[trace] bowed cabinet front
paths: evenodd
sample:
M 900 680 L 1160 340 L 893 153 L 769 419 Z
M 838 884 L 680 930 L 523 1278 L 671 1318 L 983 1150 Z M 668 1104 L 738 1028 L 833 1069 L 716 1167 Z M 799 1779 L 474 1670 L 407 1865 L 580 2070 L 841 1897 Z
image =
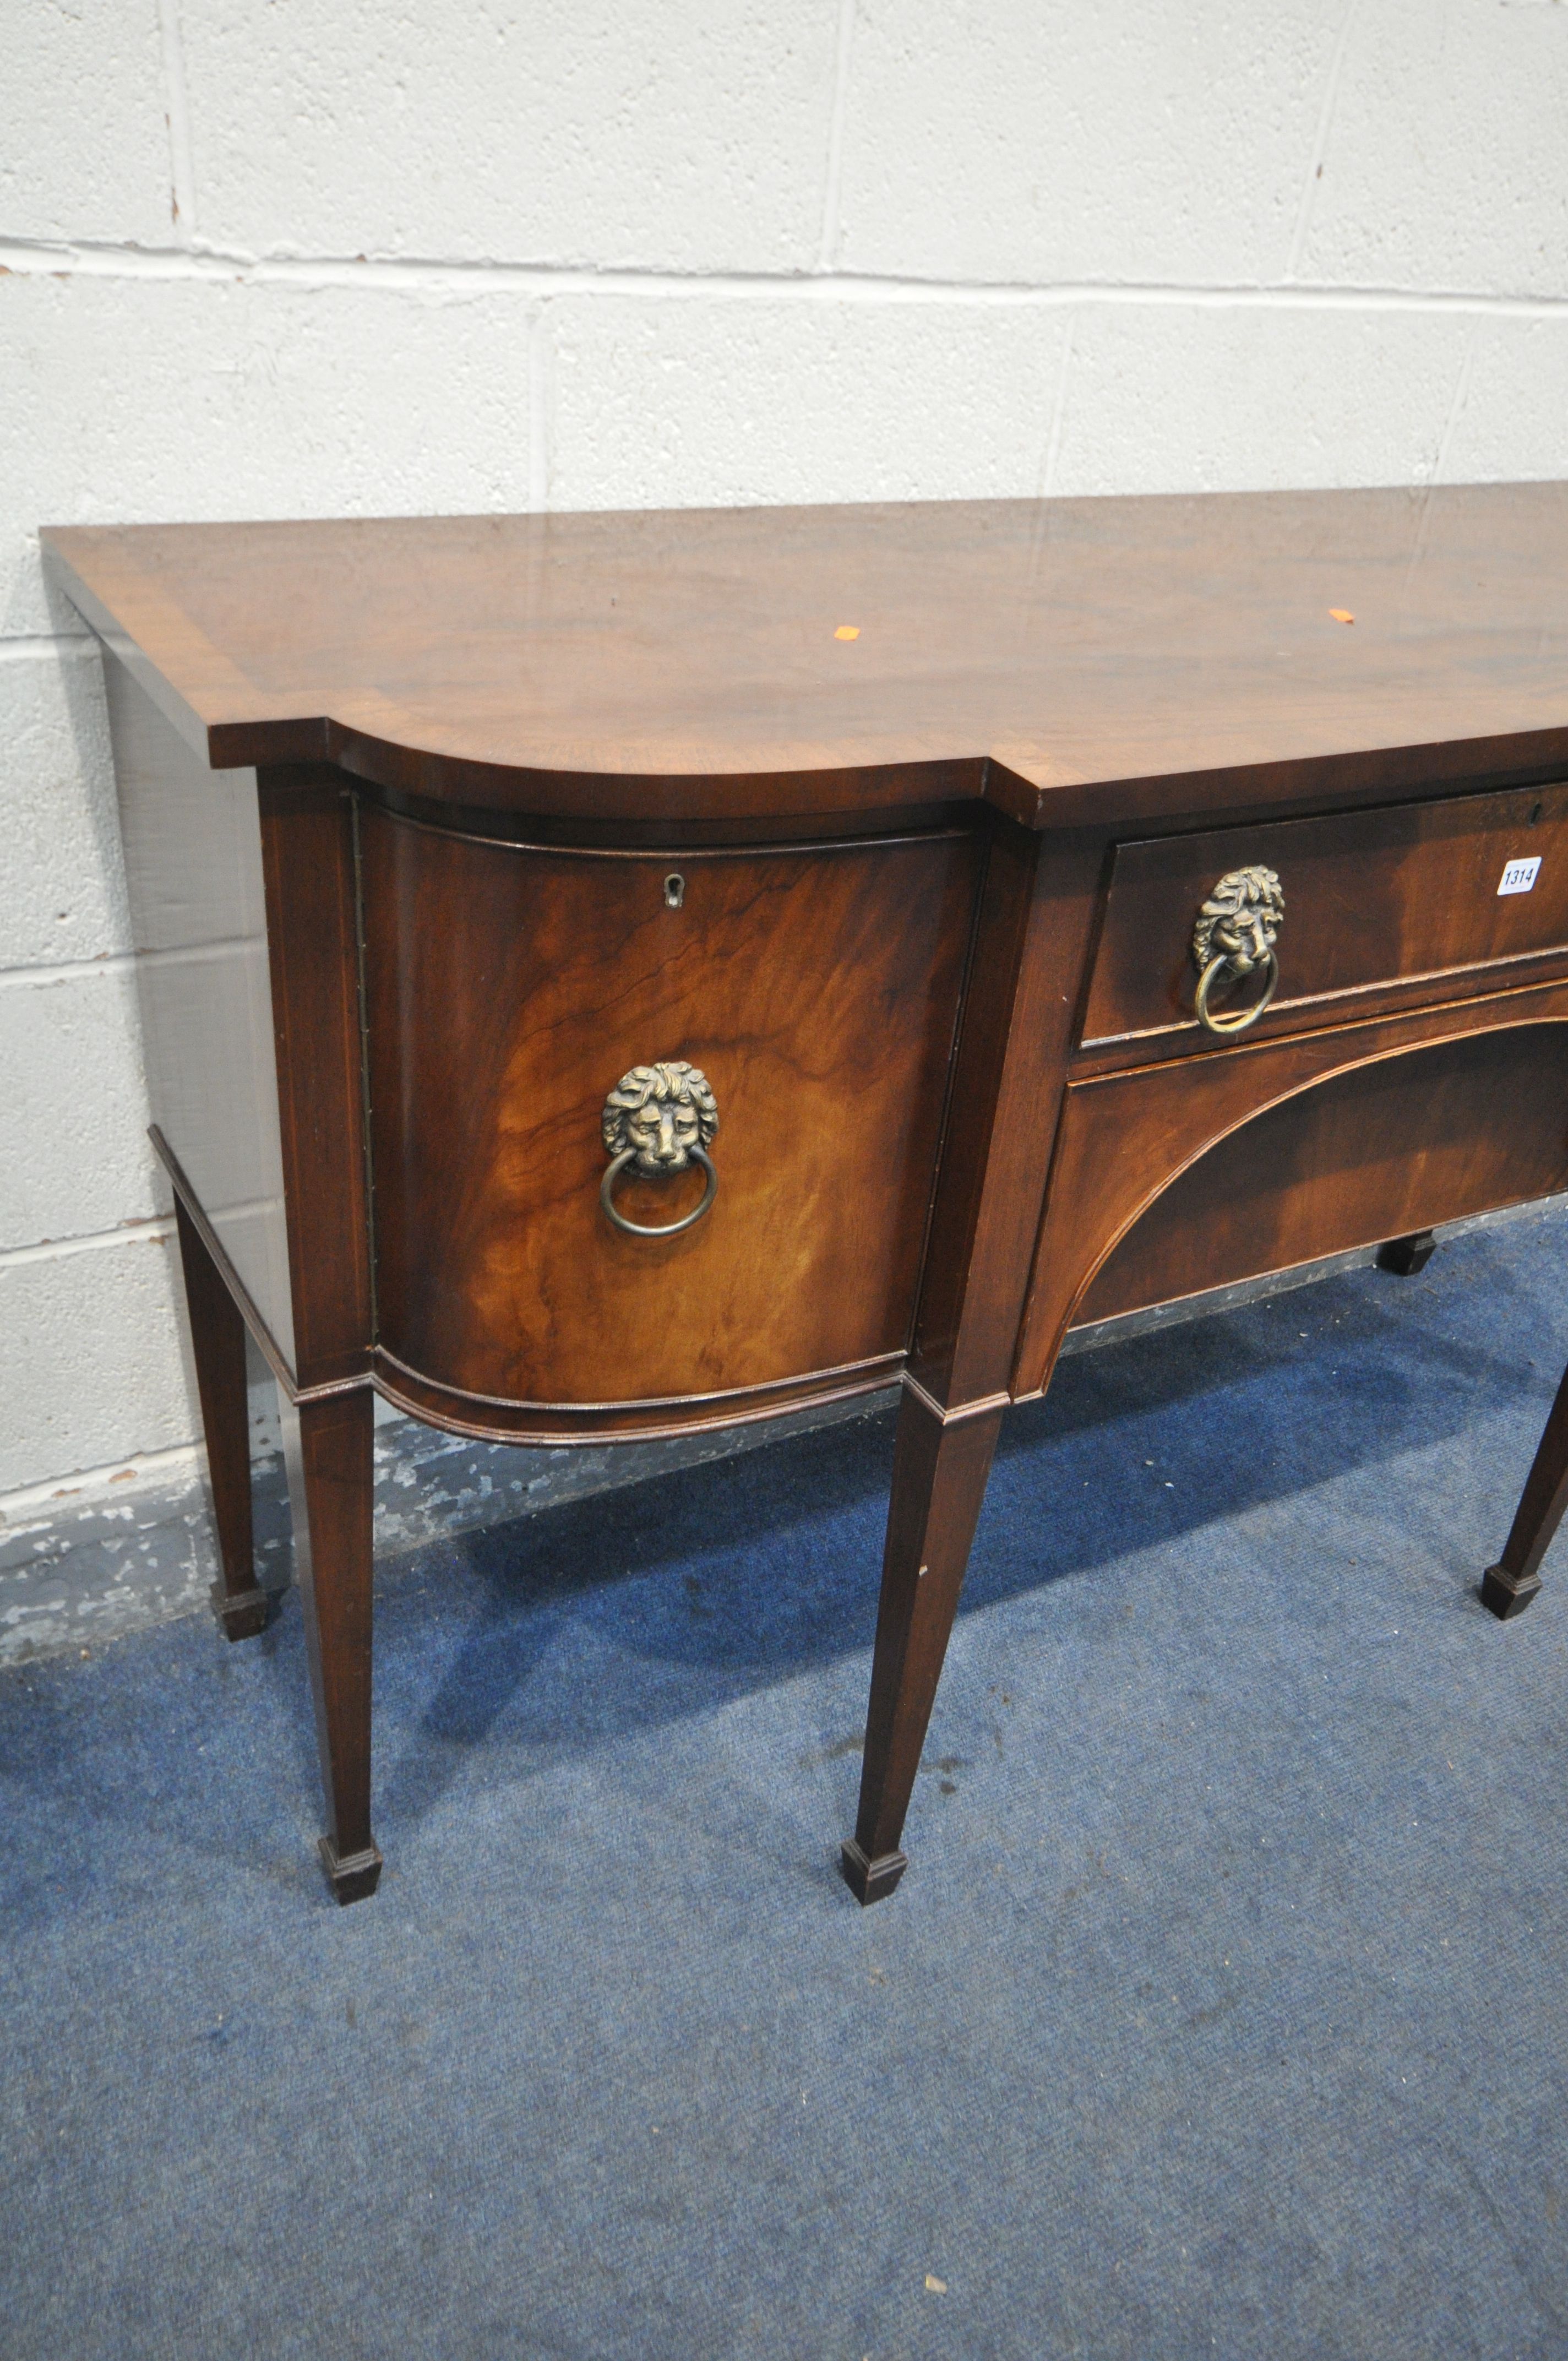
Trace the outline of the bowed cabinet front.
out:
M 550 1441 L 729 1421 L 789 1399 L 871 1389 L 896 1378 L 909 1337 L 948 1082 L 979 866 L 972 831 L 817 846 L 652 853 L 547 849 L 432 828 L 362 805 L 358 816 L 377 1350 L 389 1387 L 472 1431 Z M 602 1112 L 624 1074 L 680 1061 L 705 1076 L 717 1113 L 710 1203 L 697 1163 L 653 1177 L 628 1169 L 609 1200 L 628 1227 L 606 1217 Z

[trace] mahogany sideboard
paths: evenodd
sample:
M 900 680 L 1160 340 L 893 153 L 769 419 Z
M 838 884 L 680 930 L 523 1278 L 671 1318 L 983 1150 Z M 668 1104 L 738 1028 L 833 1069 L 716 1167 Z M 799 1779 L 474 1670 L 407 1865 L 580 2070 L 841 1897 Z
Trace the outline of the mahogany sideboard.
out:
M 1044 1389 L 1068 1328 L 1568 1187 L 1568 486 L 66 530 L 43 534 L 53 577 L 103 642 L 158 1147 L 173 1185 L 223 1570 L 214 1603 L 232 1640 L 266 1620 L 251 1549 L 244 1326 L 258 1340 L 287 1400 L 296 1540 L 328 1814 L 322 1856 L 339 1900 L 374 1891 L 370 1734 L 372 1395 L 455 1433 L 510 1442 L 595 1444 L 729 1423 L 903 1382 L 858 1822 L 843 1870 L 862 1903 L 897 1883 L 903 1825 L 1003 1411 Z M 1527 1605 L 1568 1489 L 1568 1406 L 1560 1399 L 1486 1600 L 1502 1616 Z

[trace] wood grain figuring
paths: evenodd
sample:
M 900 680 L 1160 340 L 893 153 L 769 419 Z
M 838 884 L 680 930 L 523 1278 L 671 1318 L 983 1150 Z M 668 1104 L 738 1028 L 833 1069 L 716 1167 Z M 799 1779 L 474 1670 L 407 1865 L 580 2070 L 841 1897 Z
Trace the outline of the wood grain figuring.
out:
M 1358 1067 L 1376 1067 L 1394 1106 L 1400 1107 L 1405 1087 L 1394 1060 L 1437 1041 L 1488 1035 L 1502 1056 L 1510 1028 L 1533 1026 L 1538 1050 L 1568 1011 L 1568 985 L 1555 983 L 1428 1011 L 1233 1049 L 1214 1058 L 1172 1061 L 1123 1076 L 1073 1084 L 1066 1094 L 1014 1370 L 1014 1396 L 1032 1396 L 1047 1384 L 1062 1336 L 1102 1265 L 1135 1223 L 1205 1152 L 1273 1105 Z M 1548 1087 L 1544 1115 L 1511 1106 L 1495 1146 L 1463 1138 L 1444 1144 L 1431 1182 L 1435 1192 L 1452 1185 L 1470 1156 L 1497 1177 L 1498 1203 L 1533 1193 L 1529 1176 L 1552 1161 L 1550 1125 L 1562 1119 Z M 1330 1221 L 1310 1172 L 1300 1207 L 1280 1220 L 1294 1224 L 1297 1237 L 1321 1236 Z M 1387 1221 L 1385 1235 L 1429 1226 L 1444 1214 L 1426 1209 L 1419 1180 L 1409 1192 L 1406 1216 Z M 1163 1301 L 1192 1290 L 1179 1268 L 1162 1276 L 1153 1301 Z M 1506 1178 L 1514 1139 L 1519 1139 L 1520 1186 Z M 1246 1151 L 1236 1149 L 1238 1196 L 1245 1201 Z M 1369 1093 L 1367 1121 L 1376 1127 L 1376 1086 Z M 1312 1244 L 1296 1261 L 1328 1249 Z M 1393 1133 L 1379 1148 L 1398 1146 Z
M 842 1849 L 842 1873 L 862 1905 L 892 1894 L 905 1866 L 899 1842 L 1000 1423 L 1046 1172 L 1046 1147 L 1056 1126 L 1073 1017 L 1095 912 L 1105 847 L 1098 838 L 1054 840 L 1037 848 L 1017 829 L 998 821 L 992 834 L 913 1360 L 901 1411 L 872 1672 L 872 1701 L 855 1838 Z
M 263 774 L 258 785 L 295 1351 L 295 1378 L 302 1389 L 368 1371 L 372 1323 L 352 803 L 342 781 L 331 773 L 284 771 Z
M 993 828 L 920 1309 L 912 1372 L 928 1394 L 945 1407 L 960 1407 L 1006 1389 L 1031 1243 L 1037 1226 L 1046 1169 L 1040 1143 L 1054 1129 L 1078 985 L 1092 926 L 1103 849 L 1098 838 L 1069 838 L 1038 848 L 1020 830 L 1000 821 Z
M 1087 1323 L 1413 1232 L 1516 1202 L 1568 1189 L 1568 1028 L 1554 1025 L 1467 1037 L 1340 1075 L 1267 1110 L 1220 1142 L 1171 1183 L 1115 1249 L 1082 1299 L 1077 1317 Z
M 1210 1047 L 1192 1013 L 1197 977 L 1190 948 L 1200 905 L 1225 872 L 1258 863 L 1274 868 L 1284 886 L 1286 915 L 1278 943 L 1281 980 L 1275 1000 L 1256 1028 L 1262 1035 L 1323 1016 L 1321 1003 L 1403 980 L 1452 978 L 1492 963 L 1562 950 L 1568 943 L 1568 787 L 1559 785 L 1123 845 L 1118 850 L 1083 1030 L 1085 1047 L 1186 1027 L 1195 1046 Z M 1540 858 L 1541 869 L 1531 891 L 1498 895 L 1505 866 L 1514 858 Z M 1213 1002 L 1221 1011 L 1257 996 L 1254 983 Z
M 301 1590 L 328 1827 L 320 1849 L 331 1888 L 341 1904 L 365 1898 L 375 1892 L 383 1861 L 371 1833 L 370 1797 L 372 1737 L 373 1394 L 363 1389 L 321 1400 L 283 1407 L 283 1430 L 294 1522 L 295 1570 Z
M 216 766 L 330 759 L 358 776 L 429 796 L 574 818 L 718 819 L 740 813 L 836 813 L 959 796 L 987 799 L 1030 827 L 1370 797 L 1568 763 L 1568 487 L 1554 484 L 1317 493 L 53 530 L 42 536 L 54 577 Z
M 455 1433 L 487 1441 L 559 1446 L 632 1440 L 657 1440 L 777 1418 L 796 1408 L 847 1400 L 896 1385 L 905 1365 L 903 1349 L 842 1368 L 816 1370 L 777 1384 L 620 1404 L 553 1404 L 488 1398 L 434 1384 L 378 1348 L 372 1357 L 377 1390 L 395 1407 Z
M 578 857 L 458 840 L 367 810 L 361 828 L 380 1343 L 409 1369 L 477 1400 L 597 1404 L 680 1401 L 903 1353 L 909 1337 L 977 879 L 977 847 L 964 834 L 846 848 L 682 858 L 683 906 L 665 906 L 670 859 Z M 620 1235 L 600 1211 L 601 1107 L 626 1070 L 674 1058 L 700 1066 L 717 1093 L 718 1197 L 696 1228 L 664 1241 Z M 631 1220 L 669 1223 L 701 1194 L 694 1169 L 667 1182 L 623 1180 L 616 1202 Z
M 842 1849 L 842 1872 L 862 1904 L 884 1898 L 895 1886 L 906 1864 L 899 1844 L 1001 1423 L 1003 1405 L 952 1422 L 911 1389 L 901 1406 L 873 1661 L 872 1679 L 855 1838 Z

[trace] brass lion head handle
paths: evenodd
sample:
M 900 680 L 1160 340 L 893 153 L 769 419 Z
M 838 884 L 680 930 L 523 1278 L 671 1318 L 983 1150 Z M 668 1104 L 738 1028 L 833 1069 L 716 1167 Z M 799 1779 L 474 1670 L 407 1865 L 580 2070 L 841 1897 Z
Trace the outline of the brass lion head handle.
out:
M 1232 871 L 1222 877 L 1202 906 L 1192 936 L 1192 957 L 1201 972 L 1195 1005 L 1199 1023 L 1211 1033 L 1223 1037 L 1244 1031 L 1256 1022 L 1271 1002 L 1280 977 L 1275 945 L 1284 919 L 1284 895 L 1279 877 L 1272 869 L 1259 865 Z M 1241 978 L 1266 969 L 1266 981 L 1260 997 L 1244 1009 L 1223 1016 L 1212 1015 L 1208 1005 L 1210 991 L 1222 975 Z
M 707 1149 L 718 1128 L 718 1115 L 713 1092 L 701 1070 L 681 1060 L 633 1067 L 621 1079 L 605 1103 L 601 1124 L 604 1148 L 612 1159 L 601 1181 L 600 1201 L 608 1218 L 624 1234 L 638 1236 L 672 1236 L 693 1226 L 712 1207 L 718 1179 Z M 662 1225 L 642 1225 L 626 1219 L 612 1203 L 613 1189 L 621 1173 L 629 1169 L 646 1178 L 663 1178 L 686 1170 L 694 1161 L 704 1168 L 707 1186 L 696 1208 L 678 1221 Z

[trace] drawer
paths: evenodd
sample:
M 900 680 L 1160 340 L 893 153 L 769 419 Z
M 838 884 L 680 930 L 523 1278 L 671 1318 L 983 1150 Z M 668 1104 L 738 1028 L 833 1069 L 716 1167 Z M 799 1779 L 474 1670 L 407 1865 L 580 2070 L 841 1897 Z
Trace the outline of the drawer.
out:
M 402 1369 L 469 1401 L 565 1407 L 691 1403 L 862 1366 L 907 1348 L 979 872 L 977 839 L 960 832 L 833 846 L 651 855 L 540 850 L 422 827 L 367 807 L 360 827 L 378 1344 Z M 708 1151 L 717 1193 L 688 1228 L 668 1233 L 701 1205 L 709 1181 L 696 1154 L 646 1179 L 630 1160 L 608 1182 L 607 1104 L 633 1070 L 696 1067 L 712 1102 L 649 1101 L 651 1158 L 658 1152 L 662 1107 L 672 1139 Z
M 1227 873 L 1261 865 L 1276 873 L 1283 891 L 1284 917 L 1277 939 L 1278 983 L 1260 1029 L 1274 1028 L 1289 1013 L 1400 984 L 1434 983 L 1568 949 L 1568 785 L 1555 784 L 1310 819 L 1124 843 L 1117 848 L 1083 1027 L 1084 1049 L 1186 1030 L 1196 1046 L 1212 1038 L 1197 1022 L 1193 933 L 1202 905 Z M 1218 980 L 1211 1005 L 1222 1018 L 1240 1012 L 1259 992 L 1256 974 L 1242 982 Z M 1507 868 L 1519 862 L 1539 862 L 1530 890 L 1499 893 Z
M 1157 1197 L 1101 1267 L 1075 1316 L 1085 1324 L 1568 1189 L 1568 1026 L 1557 1022 L 1463 1036 L 1345 1071 L 1266 1108 L 1197 1159 Z M 1136 1095 L 1154 1077 L 1117 1078 L 1117 1085 Z M 1266 1058 L 1289 1055 L 1284 1044 Z
M 1066 1088 L 1016 1360 L 1014 1390 L 1028 1397 L 1047 1383 L 1064 1331 L 1568 1188 L 1568 981 L 1556 977 L 1442 1006 L 1375 1015 L 1361 1023 L 1311 1027 L 1201 1060 L 1169 1058 L 1081 1075 Z

